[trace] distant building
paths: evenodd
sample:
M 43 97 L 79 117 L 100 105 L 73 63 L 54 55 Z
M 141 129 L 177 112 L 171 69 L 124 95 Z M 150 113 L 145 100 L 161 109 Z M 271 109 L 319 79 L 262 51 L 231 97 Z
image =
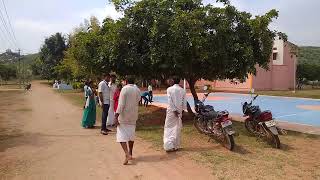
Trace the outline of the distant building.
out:
M 297 50 L 297 46 L 287 41 L 286 42 L 277 36 L 274 42 L 272 55 L 270 58 L 269 69 L 268 71 L 258 67 L 257 70 L 256 76 L 250 74 L 247 79 L 244 83 L 231 83 L 231 80 L 219 81 L 206 81 L 202 80 L 197 82 L 196 86 L 210 85 L 212 87 L 219 90 L 246 91 L 251 89 L 260 90 L 286 90 L 293 89 L 295 84 L 295 75 L 297 60 L 296 52 Z

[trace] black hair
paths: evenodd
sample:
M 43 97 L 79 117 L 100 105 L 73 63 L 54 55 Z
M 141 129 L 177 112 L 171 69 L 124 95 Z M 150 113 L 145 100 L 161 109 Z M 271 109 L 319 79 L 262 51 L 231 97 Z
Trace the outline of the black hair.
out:
M 135 80 L 136 79 L 132 76 L 127 76 L 127 78 L 126 78 L 128 82 L 128 84 L 134 84 Z
M 179 77 L 175 76 L 173 77 L 172 78 L 172 79 L 174 83 L 175 84 L 179 84 L 181 79 Z
M 88 86 L 89 84 L 89 80 L 87 80 L 89 79 L 85 80 L 84 84 Z
M 122 89 L 122 84 L 120 82 L 118 85 L 117 83 L 117 88 L 120 89 Z
M 102 74 L 103 78 L 108 77 L 110 77 L 110 74 L 108 73 L 104 73 Z
M 88 86 L 93 85 L 93 81 L 91 79 L 88 83 Z

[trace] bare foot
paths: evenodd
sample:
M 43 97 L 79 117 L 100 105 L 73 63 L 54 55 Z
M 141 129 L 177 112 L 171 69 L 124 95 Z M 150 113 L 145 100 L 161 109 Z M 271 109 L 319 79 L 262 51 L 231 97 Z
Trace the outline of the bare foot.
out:
M 126 156 L 124 161 L 123 164 L 124 165 L 128 165 L 129 160 L 128 156 Z

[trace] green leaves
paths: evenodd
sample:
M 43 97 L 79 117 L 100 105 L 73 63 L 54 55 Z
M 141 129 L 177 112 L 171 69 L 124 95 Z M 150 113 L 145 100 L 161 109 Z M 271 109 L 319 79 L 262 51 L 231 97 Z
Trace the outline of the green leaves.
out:
M 65 39 L 61 34 L 62 33 L 57 33 L 45 39 L 45 43 L 43 45 L 40 50 L 40 55 L 41 67 L 40 74 L 43 78 L 50 79 L 58 77 L 54 69 L 62 60 L 64 56 L 63 54 L 66 48 Z

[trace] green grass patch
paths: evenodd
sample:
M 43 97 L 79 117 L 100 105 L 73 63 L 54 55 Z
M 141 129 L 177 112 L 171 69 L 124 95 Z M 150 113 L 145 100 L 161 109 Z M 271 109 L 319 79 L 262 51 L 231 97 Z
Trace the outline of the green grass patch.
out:
M 320 89 L 314 89 L 312 90 L 299 90 L 294 93 L 291 91 L 257 91 L 257 94 L 263 95 L 278 96 L 293 97 L 310 98 L 316 99 L 320 99 Z

